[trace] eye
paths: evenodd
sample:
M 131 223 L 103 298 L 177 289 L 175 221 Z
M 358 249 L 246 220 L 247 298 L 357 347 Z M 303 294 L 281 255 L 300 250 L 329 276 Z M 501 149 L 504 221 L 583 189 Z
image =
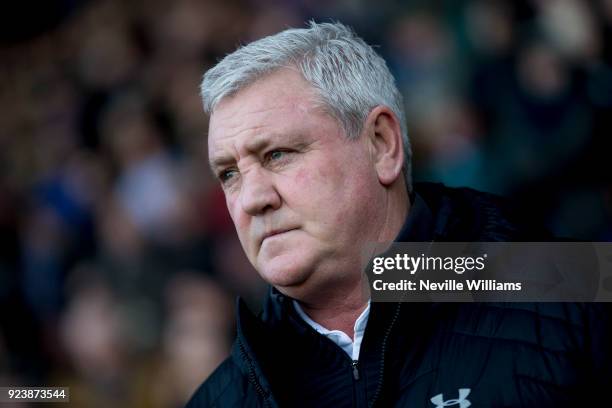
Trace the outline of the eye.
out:
M 231 169 L 226 169 L 219 172 L 218 177 L 222 184 L 225 184 L 237 176 L 237 172 L 238 173 L 236 169 L 230 168 Z
M 293 151 L 282 149 L 275 149 L 277 150 L 272 150 L 266 153 L 264 157 L 264 163 L 271 165 L 276 165 L 285 164 L 290 158 Z
M 286 152 L 278 150 L 275 150 L 269 153 L 269 159 L 272 160 L 272 161 L 281 159 L 285 154 Z

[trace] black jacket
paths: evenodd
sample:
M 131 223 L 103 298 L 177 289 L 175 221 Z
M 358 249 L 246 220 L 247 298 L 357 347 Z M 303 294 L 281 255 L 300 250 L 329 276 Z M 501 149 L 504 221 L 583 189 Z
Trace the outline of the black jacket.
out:
M 239 299 L 237 314 L 237 338 L 230 356 L 194 394 L 187 407 L 366 407 L 370 406 L 433 407 L 534 407 L 585 406 L 588 400 L 602 407 L 612 384 L 611 337 L 608 306 L 603 304 L 548 303 L 372 303 L 358 362 L 354 362 L 334 343 L 317 333 L 296 314 L 289 299 L 272 289 L 266 301 L 262 316 L 256 318 Z M 500 241 L 547 240 L 546 234 L 516 222 L 508 208 L 494 196 L 467 189 L 451 189 L 435 184 L 417 185 L 418 194 L 412 197 L 413 207 L 397 241 Z

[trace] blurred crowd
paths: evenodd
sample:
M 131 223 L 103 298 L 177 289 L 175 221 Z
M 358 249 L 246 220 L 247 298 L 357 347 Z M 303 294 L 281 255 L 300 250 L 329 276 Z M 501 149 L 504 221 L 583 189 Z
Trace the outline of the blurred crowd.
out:
M 236 46 L 289 27 L 303 26 L 307 20 L 338 20 L 350 25 L 386 58 L 404 96 L 414 155 L 414 178 L 476 188 L 513 197 L 519 211 L 541 221 L 556 234 L 596 241 L 612 239 L 612 187 L 606 138 L 612 131 L 612 0 L 439 0 L 435 1 L 295 0 L 141 0 L 59 1 L 45 2 L 42 18 L 33 4 L 5 13 L 0 43 L 0 385 L 70 386 L 73 406 L 179 407 L 230 350 L 233 327 L 233 296 L 240 293 L 255 309 L 265 287 L 245 258 L 226 210 L 223 195 L 208 169 L 206 149 L 207 119 L 202 111 L 198 88 L 204 70 Z

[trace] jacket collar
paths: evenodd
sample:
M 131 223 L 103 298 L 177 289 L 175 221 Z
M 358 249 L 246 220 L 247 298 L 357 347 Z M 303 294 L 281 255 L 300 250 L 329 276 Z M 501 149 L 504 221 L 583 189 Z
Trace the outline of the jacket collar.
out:
M 406 220 L 395 241 L 398 242 L 420 242 L 431 241 L 434 237 L 433 225 L 434 225 L 433 215 L 431 210 L 419 194 L 413 192 L 410 197 L 411 205 Z
M 274 398 L 267 378 L 263 373 L 261 366 L 257 360 L 254 348 L 258 348 L 258 340 L 261 336 L 260 333 L 265 333 L 267 328 L 263 321 L 255 316 L 250 310 L 242 299 L 238 297 L 236 303 L 236 316 L 237 333 L 236 340 L 232 347 L 231 353 L 234 361 L 262 399 L 265 401 L 266 406 L 275 408 L 279 406 Z

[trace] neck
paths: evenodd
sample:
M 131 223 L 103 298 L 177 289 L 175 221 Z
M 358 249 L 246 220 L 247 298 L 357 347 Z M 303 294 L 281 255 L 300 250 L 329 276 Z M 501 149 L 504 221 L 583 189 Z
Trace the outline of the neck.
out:
M 305 313 L 313 320 L 322 326 L 329 330 L 339 330 L 343 332 L 353 339 L 354 335 L 354 326 L 357 319 L 368 305 L 369 296 L 367 279 L 364 273 L 358 285 L 350 291 L 346 292 L 342 299 L 331 300 L 326 303 L 318 303 L 316 304 L 300 301 L 300 305 Z

